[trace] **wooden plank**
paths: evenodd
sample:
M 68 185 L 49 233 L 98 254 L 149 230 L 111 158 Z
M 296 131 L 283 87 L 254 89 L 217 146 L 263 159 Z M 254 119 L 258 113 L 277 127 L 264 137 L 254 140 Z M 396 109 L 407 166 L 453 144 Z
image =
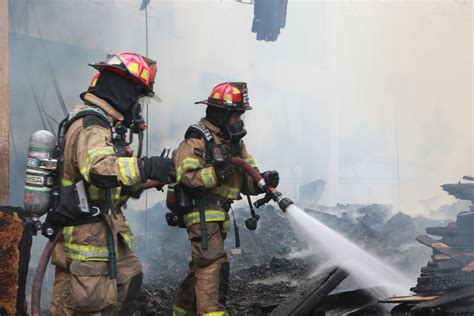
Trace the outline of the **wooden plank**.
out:
M 0 205 L 4 205 L 8 204 L 9 180 L 9 94 L 8 80 L 9 72 L 9 59 L 8 30 L 8 0 L 0 0 Z
M 435 254 L 437 255 L 433 255 L 430 257 L 434 260 L 452 260 L 452 258 L 448 256 L 440 254 Z
M 427 308 L 432 308 L 441 306 L 467 297 L 474 296 L 474 286 L 468 286 L 470 287 L 465 287 L 457 290 L 445 293 L 429 301 L 423 302 L 418 304 L 413 308 L 416 310 Z
M 416 240 L 421 243 L 428 246 L 442 254 L 448 256 L 453 259 L 463 264 L 463 265 L 467 265 L 471 263 L 474 258 L 471 256 L 466 256 L 472 254 L 466 254 L 458 251 L 450 247 L 446 244 L 438 240 L 436 240 L 426 235 L 421 235 L 416 237 Z
M 347 277 L 347 273 L 338 267 L 334 267 L 326 270 L 317 276 L 303 283 L 295 294 L 289 296 L 272 311 L 271 316 L 282 316 L 293 315 L 291 316 L 307 315 L 311 314 L 314 310 L 322 304 L 329 293 L 335 288 Z
M 415 295 L 413 296 L 400 296 L 390 297 L 383 300 L 379 300 L 380 303 L 414 303 L 433 300 L 439 296 L 425 296 Z

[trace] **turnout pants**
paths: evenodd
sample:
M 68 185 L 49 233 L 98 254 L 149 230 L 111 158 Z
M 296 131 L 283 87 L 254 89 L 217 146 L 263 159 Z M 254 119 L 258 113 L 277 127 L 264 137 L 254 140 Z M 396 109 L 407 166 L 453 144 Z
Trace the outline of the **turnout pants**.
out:
M 52 302 L 50 307 L 51 315 L 82 315 L 98 316 L 103 315 L 132 315 L 135 309 L 135 303 L 140 293 L 143 278 L 142 267 L 138 258 L 129 247 L 120 233 L 120 229 L 113 229 L 116 253 L 117 257 L 116 264 L 117 279 L 111 279 L 109 272 L 108 259 L 99 257 L 87 260 L 79 254 L 87 253 L 93 249 L 100 251 L 106 243 L 107 224 L 103 221 L 98 223 L 87 224 L 74 227 L 74 232 L 72 236 L 64 235 L 63 241 L 59 242 L 54 250 L 52 262 L 56 267 L 55 279 Z M 88 245 L 85 249 L 81 244 Z M 76 251 L 71 254 L 71 249 Z
M 177 292 L 173 314 L 177 316 L 192 315 L 210 315 L 215 316 L 224 315 L 228 315 L 225 309 L 226 298 L 228 289 L 229 279 L 229 264 L 224 248 L 224 235 L 222 231 L 222 222 L 207 222 L 208 241 L 208 249 L 204 251 L 201 246 L 201 234 L 200 223 L 195 224 L 188 228 L 188 233 L 192 249 L 192 259 L 190 263 L 188 272 L 180 287 Z

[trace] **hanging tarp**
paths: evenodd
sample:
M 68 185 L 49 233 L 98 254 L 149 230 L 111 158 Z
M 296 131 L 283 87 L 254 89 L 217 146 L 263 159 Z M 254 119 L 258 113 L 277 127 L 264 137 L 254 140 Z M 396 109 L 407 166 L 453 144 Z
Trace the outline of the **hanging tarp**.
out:
M 288 0 L 255 0 L 254 5 L 254 16 L 252 28 L 252 32 L 257 33 L 256 39 L 266 41 L 276 41 L 280 33 L 280 30 L 284 28 L 286 24 L 286 17 Z

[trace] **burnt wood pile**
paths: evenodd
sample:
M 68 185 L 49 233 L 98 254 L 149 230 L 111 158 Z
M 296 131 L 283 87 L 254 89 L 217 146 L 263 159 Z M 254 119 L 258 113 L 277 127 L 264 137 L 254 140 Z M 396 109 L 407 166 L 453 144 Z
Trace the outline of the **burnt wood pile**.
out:
M 32 222 L 28 220 L 23 209 L 19 208 L 4 206 L 0 206 L 0 315 L 27 315 L 26 297 L 25 293 L 26 281 L 32 241 Z
M 432 248 L 433 253 L 429 262 L 421 269 L 421 273 L 417 280 L 417 284 L 410 289 L 417 295 L 405 297 L 396 297 L 388 299 L 384 302 L 401 303 L 391 310 L 393 315 L 474 315 L 474 206 L 471 206 L 471 211 L 462 212 L 457 215 L 456 221 L 442 227 L 430 227 L 426 228 L 427 235 L 421 235 L 416 238 L 418 242 Z M 470 183 L 445 184 L 441 187 L 450 194 L 458 198 L 467 200 L 474 201 L 474 184 Z M 468 180 L 474 180 L 470 177 L 463 177 Z

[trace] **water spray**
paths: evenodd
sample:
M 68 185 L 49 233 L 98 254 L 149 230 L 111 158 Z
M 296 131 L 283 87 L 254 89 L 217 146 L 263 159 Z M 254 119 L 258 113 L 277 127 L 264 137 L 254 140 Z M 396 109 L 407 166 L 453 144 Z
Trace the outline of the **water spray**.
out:
M 264 197 L 256 201 L 253 205 L 258 208 L 272 200 L 276 202 L 282 211 L 286 213 L 295 230 L 302 232 L 309 241 L 317 245 L 319 249 L 328 254 L 333 259 L 335 263 L 342 266 L 362 283 L 367 286 L 373 286 L 381 283 L 388 287 L 379 291 L 374 294 L 378 297 L 395 293 L 405 293 L 407 288 L 411 281 L 398 271 L 336 232 L 309 215 L 294 205 L 293 201 L 274 188 L 268 185 L 260 174 L 251 166 L 242 159 L 233 157 L 231 163 L 240 168 L 254 180 L 262 191 L 266 193 Z

